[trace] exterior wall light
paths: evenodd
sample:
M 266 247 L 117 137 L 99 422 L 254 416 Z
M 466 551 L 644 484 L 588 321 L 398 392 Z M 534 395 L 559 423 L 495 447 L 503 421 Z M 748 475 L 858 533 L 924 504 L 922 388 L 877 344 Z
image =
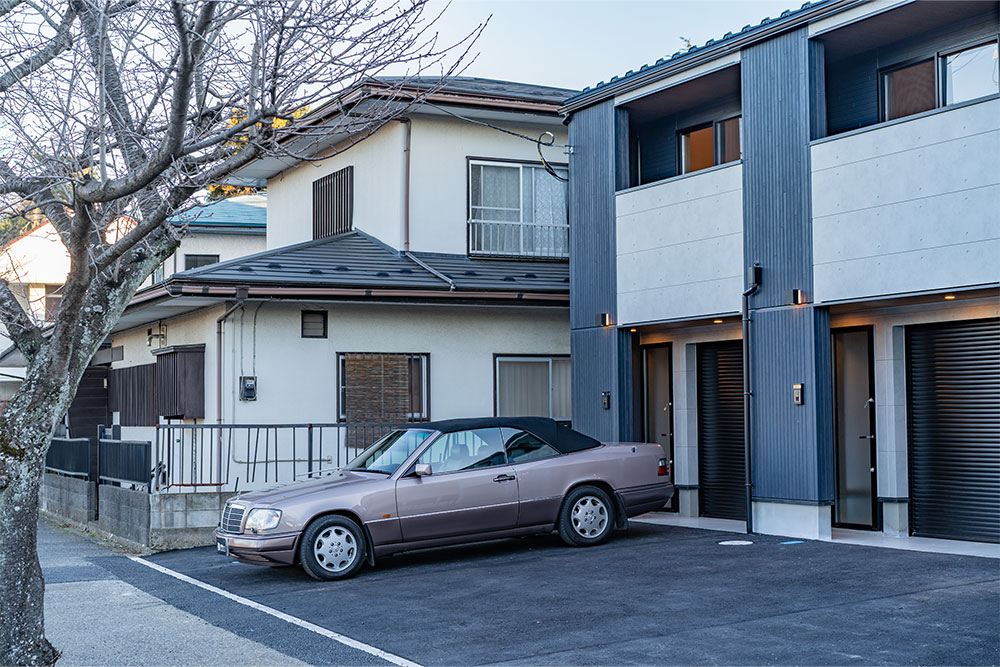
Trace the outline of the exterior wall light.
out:
M 956 299 L 956 296 L 953 294 L 946 294 L 944 297 L 945 300 L 952 300 Z
M 610 313 L 599 313 L 598 316 L 598 325 L 604 327 L 611 326 L 612 322 L 611 315 Z
M 724 320 L 720 319 L 714 319 L 713 322 L 715 324 L 722 324 Z
M 630 328 L 630 332 L 633 333 L 637 332 L 637 329 L 635 328 Z
M 804 296 L 802 290 L 795 288 L 797 289 L 786 290 L 784 293 L 784 300 L 787 305 L 800 305 L 804 303 Z

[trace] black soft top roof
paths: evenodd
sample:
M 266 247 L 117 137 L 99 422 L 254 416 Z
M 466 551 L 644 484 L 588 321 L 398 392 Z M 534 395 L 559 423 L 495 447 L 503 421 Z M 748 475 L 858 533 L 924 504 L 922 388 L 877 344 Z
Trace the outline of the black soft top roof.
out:
M 499 427 L 515 428 L 527 431 L 546 442 L 562 453 L 569 453 L 601 446 L 601 442 L 561 424 L 552 419 L 539 417 L 494 417 L 492 418 L 475 418 L 446 420 L 413 424 L 410 428 L 429 429 L 446 433 L 466 430 Z

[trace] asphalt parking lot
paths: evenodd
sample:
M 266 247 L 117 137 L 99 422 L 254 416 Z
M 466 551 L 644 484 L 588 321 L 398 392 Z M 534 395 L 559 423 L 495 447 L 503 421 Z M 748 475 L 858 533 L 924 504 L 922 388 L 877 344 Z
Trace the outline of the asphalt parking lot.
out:
M 149 556 L 149 561 L 423 665 L 498 664 L 997 664 L 1000 660 L 1000 568 L 997 560 L 808 541 L 788 545 L 785 538 L 754 536 L 752 546 L 724 546 L 717 543 L 740 535 L 633 522 L 630 531 L 597 548 L 567 548 L 553 535 L 404 554 L 385 559 L 348 581 L 323 583 L 308 578 L 299 568 L 268 569 L 234 563 L 206 547 Z M 172 605 L 289 655 L 316 664 L 372 662 L 369 655 L 324 653 L 322 638 L 199 589 L 120 558 L 112 567 L 122 579 L 141 581 L 141 588 Z

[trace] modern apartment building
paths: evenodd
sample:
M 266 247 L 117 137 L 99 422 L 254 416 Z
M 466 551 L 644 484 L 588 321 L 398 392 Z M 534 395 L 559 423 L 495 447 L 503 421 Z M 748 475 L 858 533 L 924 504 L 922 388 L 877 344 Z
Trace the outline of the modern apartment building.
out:
M 672 454 L 680 514 L 745 520 L 754 532 L 820 538 L 839 526 L 906 535 L 1000 542 L 1000 89 L 998 85 L 998 2 L 990 1 L 823 0 L 588 88 L 564 104 L 572 153 L 569 169 L 573 423 L 584 432 L 606 439 L 646 439 L 661 442 Z

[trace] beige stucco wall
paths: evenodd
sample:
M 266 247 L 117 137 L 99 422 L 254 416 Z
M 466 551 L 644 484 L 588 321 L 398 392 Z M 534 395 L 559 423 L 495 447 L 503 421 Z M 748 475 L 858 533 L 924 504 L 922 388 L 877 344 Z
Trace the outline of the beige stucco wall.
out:
M 415 115 L 412 120 L 411 142 L 410 225 L 411 250 L 464 254 L 466 249 L 468 157 L 538 161 L 535 143 L 493 129 L 451 118 Z M 351 164 L 354 168 L 354 226 L 398 249 L 402 243 L 403 169 L 404 125 L 393 121 L 352 148 L 326 160 L 306 163 L 290 169 L 268 181 L 268 249 L 312 239 L 312 182 Z M 534 138 L 547 129 L 555 131 L 558 146 L 569 141 L 565 128 L 494 122 L 499 126 Z M 565 163 L 566 157 L 559 146 L 545 149 L 546 160 Z

